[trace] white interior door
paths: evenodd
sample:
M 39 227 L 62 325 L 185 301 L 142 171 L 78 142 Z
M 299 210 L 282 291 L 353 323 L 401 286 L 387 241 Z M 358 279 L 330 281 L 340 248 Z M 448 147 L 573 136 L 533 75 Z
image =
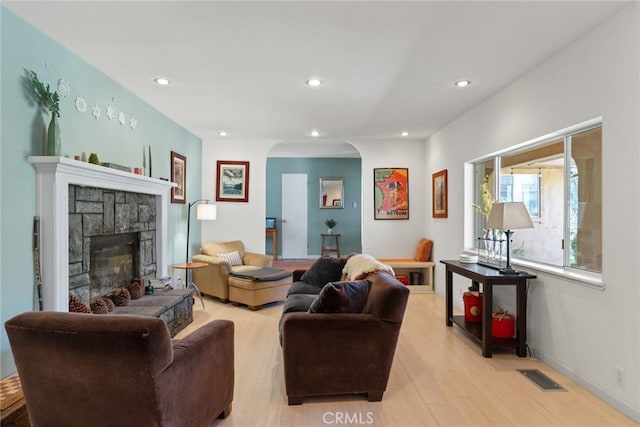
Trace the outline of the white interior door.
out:
M 307 240 L 308 196 L 307 174 L 282 174 L 282 228 L 281 232 L 282 250 L 282 259 L 307 259 Z

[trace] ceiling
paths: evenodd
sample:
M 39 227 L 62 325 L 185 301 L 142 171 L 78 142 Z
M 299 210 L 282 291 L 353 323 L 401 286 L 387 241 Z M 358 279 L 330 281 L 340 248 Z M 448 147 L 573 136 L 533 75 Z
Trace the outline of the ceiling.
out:
M 628 3 L 611 1 L 495 1 L 332 2 L 158 1 L 66 1 L 2 1 L 11 10 L 208 143 L 224 140 L 282 140 L 281 152 L 285 154 L 292 148 L 336 144 L 343 156 L 345 141 L 424 139 L 530 69 Z M 314 76 L 325 82 L 320 88 L 309 88 L 304 82 Z M 152 81 L 160 75 L 173 81 L 169 86 L 159 86 Z M 471 85 L 462 89 L 453 85 L 459 79 L 471 79 Z M 316 139 L 308 135 L 313 128 L 321 133 Z M 404 129 L 409 135 L 399 136 Z

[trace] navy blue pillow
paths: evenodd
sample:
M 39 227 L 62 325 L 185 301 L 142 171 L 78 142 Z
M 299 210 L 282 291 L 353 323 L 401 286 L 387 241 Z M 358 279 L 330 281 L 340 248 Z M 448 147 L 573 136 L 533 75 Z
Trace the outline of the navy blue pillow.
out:
M 321 288 L 330 282 L 339 281 L 341 278 L 344 265 L 346 261 L 339 258 L 326 257 L 317 259 L 311 267 L 301 276 L 300 280 L 311 285 Z
M 327 283 L 309 307 L 309 313 L 361 313 L 367 300 L 369 289 L 371 282 L 368 280 L 362 280 L 351 282 L 335 282 Z

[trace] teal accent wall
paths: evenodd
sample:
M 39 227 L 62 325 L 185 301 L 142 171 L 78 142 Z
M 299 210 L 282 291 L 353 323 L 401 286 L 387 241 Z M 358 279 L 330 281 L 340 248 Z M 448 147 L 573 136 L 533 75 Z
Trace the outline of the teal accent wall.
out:
M 2 324 L 14 315 L 35 309 L 34 277 L 32 246 L 32 223 L 36 210 L 36 195 L 35 170 L 27 161 L 28 155 L 42 155 L 41 144 L 50 115 L 38 107 L 32 100 L 31 85 L 25 80 L 26 70 L 33 70 L 55 90 L 61 77 L 69 83 L 71 90 L 68 98 L 62 98 L 60 123 L 63 156 L 70 157 L 96 152 L 102 162 L 110 162 L 133 167 L 142 165 L 143 146 L 152 146 L 153 177 L 170 177 L 170 151 L 175 151 L 187 157 L 187 200 L 200 199 L 202 178 L 201 163 L 202 141 L 138 97 L 8 10 L 0 4 L 1 75 L 0 80 L 0 192 L 0 296 L 0 320 Z M 169 208 L 168 229 L 169 237 L 169 263 L 185 261 L 187 205 L 173 203 Z M 16 372 L 4 328 L 0 328 L 0 378 Z M 200 244 L 200 221 L 192 221 L 190 246 L 194 251 Z M 87 100 L 87 111 L 83 114 L 75 109 L 75 100 L 79 95 Z M 112 121 L 107 118 L 105 108 L 107 104 L 113 104 L 116 115 Z M 101 117 L 97 120 L 92 114 L 94 104 L 101 106 Z M 116 116 L 121 110 L 126 114 L 127 122 L 122 126 Z M 132 116 L 138 121 L 134 131 L 129 126 L 128 118 Z
M 266 209 L 267 217 L 276 217 L 278 229 L 282 229 L 282 206 L 282 174 L 293 173 L 306 173 L 308 178 L 308 237 L 308 256 L 319 255 L 321 250 L 321 234 L 327 232 L 327 228 L 324 224 L 326 219 L 333 218 L 338 223 L 333 232 L 340 234 L 341 255 L 353 252 L 362 252 L 361 235 L 361 203 L 362 199 L 361 190 L 361 158 L 267 158 Z M 343 177 L 344 197 L 344 209 L 320 209 L 319 205 L 320 195 L 319 177 Z M 267 253 L 271 253 L 271 245 L 270 240 L 266 245 Z M 281 238 L 279 244 L 279 252 L 282 253 Z M 355 202 L 357 207 L 352 207 Z

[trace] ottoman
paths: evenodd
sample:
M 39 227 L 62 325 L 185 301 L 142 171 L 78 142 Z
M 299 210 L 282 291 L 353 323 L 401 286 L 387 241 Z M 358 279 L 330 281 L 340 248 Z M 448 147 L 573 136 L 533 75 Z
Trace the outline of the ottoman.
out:
M 246 304 L 250 310 L 258 310 L 264 305 L 272 302 L 283 301 L 292 282 L 292 272 L 271 268 L 264 268 L 245 272 L 231 273 L 228 280 L 229 288 L 229 301 L 233 304 Z

